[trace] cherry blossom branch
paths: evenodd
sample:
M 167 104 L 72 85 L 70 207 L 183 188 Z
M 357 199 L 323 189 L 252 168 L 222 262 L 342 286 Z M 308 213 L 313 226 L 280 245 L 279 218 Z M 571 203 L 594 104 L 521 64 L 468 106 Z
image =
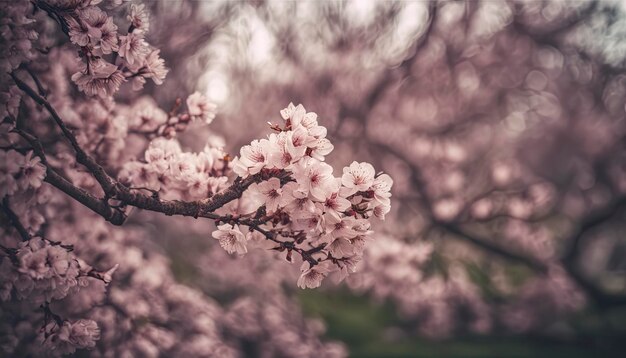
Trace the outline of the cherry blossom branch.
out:
M 174 215 L 190 216 L 195 217 L 203 216 L 240 197 L 251 184 L 261 181 L 263 176 L 266 180 L 272 177 L 285 178 L 284 171 L 256 175 L 234 183 L 230 188 L 223 192 L 215 195 L 207 202 L 162 201 L 136 192 L 131 192 L 129 188 L 114 180 L 107 174 L 103 167 L 98 164 L 95 159 L 85 152 L 77 141 L 76 137 L 69 129 L 53 107 L 47 100 L 39 95 L 28 85 L 12 73 L 11 76 L 19 88 L 23 91 L 37 103 L 45 107 L 75 151 L 77 161 L 85 166 L 100 184 L 105 193 L 106 198 L 116 198 L 129 205 L 148 210 L 162 212 L 169 216 Z
M 19 234 L 23 241 L 27 241 L 30 240 L 31 236 L 23 225 L 20 221 L 18 216 L 12 210 L 10 207 L 8 197 L 5 197 L 2 201 L 1 207 L 4 213 Z
M 283 170 L 264 170 L 245 179 L 238 178 L 230 187 L 206 200 L 202 201 L 195 201 L 161 200 L 153 195 L 148 196 L 132 189 L 112 179 L 96 161 L 82 149 L 73 133 L 69 130 L 60 116 L 49 102 L 38 94 L 28 85 L 13 74 L 11 75 L 18 87 L 38 104 L 45 107 L 61 130 L 63 134 L 75 150 L 77 161 L 85 166 L 100 184 L 106 194 L 105 199 L 101 200 L 69 182 L 54 170 L 48 162 L 41 144 L 36 137 L 20 129 L 15 129 L 32 147 L 35 153 L 46 167 L 46 181 L 115 225 L 121 225 L 125 222 L 126 216 L 122 211 L 110 205 L 107 199 L 112 198 L 121 201 L 122 206 L 131 206 L 150 211 L 159 212 L 169 216 L 205 217 L 220 222 L 240 224 L 260 233 L 266 238 L 279 244 L 281 250 L 295 251 L 313 266 L 319 263 L 311 255 L 321 249 L 316 247 L 310 251 L 296 247 L 293 242 L 283 242 L 277 239 L 275 233 L 261 228 L 262 221 L 216 215 L 212 212 L 239 198 L 250 185 L 275 177 L 283 181 L 287 180 L 289 173 Z
M 46 167 L 46 174 L 44 181 L 55 187 L 101 216 L 106 220 L 115 225 L 122 225 L 127 217 L 121 210 L 113 208 L 105 201 L 94 196 L 83 189 L 76 186 L 69 181 L 52 168 L 48 161 L 40 141 L 33 135 L 21 129 L 15 129 L 16 132 L 31 145 L 33 151 L 41 160 L 42 164 Z
M 119 200 L 126 205 L 134 206 L 141 209 L 163 213 L 168 216 L 178 215 L 197 218 L 202 217 L 219 220 L 235 220 L 226 216 L 220 216 L 213 213 L 214 211 L 235 200 L 240 198 L 247 188 L 251 185 L 275 177 L 285 181 L 290 173 L 282 170 L 277 171 L 273 170 L 265 170 L 260 173 L 251 176 L 245 179 L 238 178 L 230 187 L 206 200 L 196 201 L 163 200 L 137 192 L 133 192 L 129 188 L 118 182 L 115 186 L 114 193 L 114 198 Z
M 92 174 L 102 188 L 106 196 L 109 197 L 114 193 L 115 182 L 95 160 L 85 152 L 79 144 L 75 136 L 69 129 L 53 107 L 47 100 L 36 93 L 33 89 L 20 79 L 13 73 L 11 73 L 11 77 L 19 88 L 38 104 L 44 106 L 62 132 L 65 137 L 70 143 L 76 153 L 77 162 L 85 166 Z

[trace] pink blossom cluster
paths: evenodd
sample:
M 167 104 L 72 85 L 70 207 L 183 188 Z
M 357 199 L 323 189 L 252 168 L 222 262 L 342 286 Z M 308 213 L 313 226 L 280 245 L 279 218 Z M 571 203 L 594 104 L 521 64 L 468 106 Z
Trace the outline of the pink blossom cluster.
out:
M 79 276 L 86 276 L 90 268 L 83 265 L 69 251 L 58 244 L 54 245 L 42 238 L 36 237 L 21 243 L 12 255 L 13 260 L 3 260 L 2 265 L 6 267 L 2 271 L 3 276 L 2 299 L 6 300 L 10 299 L 13 292 L 20 299 L 28 299 L 38 304 L 64 298 L 71 290 L 78 289 L 80 284 Z
M 149 16 L 143 4 L 131 4 L 126 17 L 129 24 L 124 36 L 112 17 L 101 7 L 104 3 L 100 0 L 61 0 L 59 1 L 36 1 L 32 4 L 46 12 L 57 21 L 72 43 L 79 48 L 79 55 L 82 61 L 79 71 L 72 74 L 72 79 L 81 91 L 88 95 L 104 97 L 111 96 L 117 92 L 123 82 L 130 81 L 134 90 L 142 89 L 148 78 L 156 84 L 161 84 L 168 71 L 159 55 L 160 51 L 151 46 L 145 39 L 149 26 Z M 123 4 L 122 0 L 105 3 L 109 9 L 115 10 Z
M 172 138 L 179 132 L 183 132 L 192 123 L 198 121 L 210 124 L 216 116 L 216 111 L 217 107 L 214 103 L 210 102 L 206 96 L 197 91 L 187 97 L 186 102 L 187 111 L 179 113 L 183 100 L 177 99 L 171 111 L 167 113 L 156 105 L 150 97 L 143 97 L 135 102 L 126 115 L 129 120 L 128 124 L 130 133 L 152 136 L 159 136 L 168 138 Z
M 29 190 L 35 190 L 41 187 L 45 177 L 46 169 L 39 157 L 33 156 L 33 152 L 30 151 L 24 155 L 14 150 L 0 151 L 0 200 L 8 195 L 13 195 L 19 191 L 22 192 Z
M 228 178 L 224 175 L 229 166 L 228 161 L 224 159 L 227 154 L 219 147 L 215 147 L 207 144 L 202 152 L 194 153 L 184 152 L 177 141 L 170 139 L 158 138 L 150 142 L 144 157 L 145 162 L 131 161 L 126 164 L 120 176 L 126 181 L 135 186 L 146 188 L 157 192 L 164 198 L 171 198 L 202 199 L 209 197 L 225 188 Z
M 43 344 L 44 348 L 48 349 L 52 355 L 63 354 L 61 355 L 73 353 L 78 349 L 90 349 L 95 347 L 95 343 L 100 337 L 100 331 L 95 321 L 82 319 L 72 322 L 68 321 L 64 321 L 60 324 L 53 322 L 49 323 L 44 329 L 42 334 Z
M 36 49 L 32 42 L 37 41 L 39 34 L 35 29 L 33 16 L 30 11 L 33 8 L 29 1 L 20 0 L 11 2 L 3 1 L 0 6 L 0 83 L 6 84 L 6 78 L 9 73 L 17 68 L 23 63 L 33 59 L 36 55 Z
M 285 126 L 272 125 L 277 132 L 241 148 L 240 155 L 232 161 L 233 171 L 243 178 L 260 173 L 285 171 L 289 176 L 282 179 L 275 177 L 252 185 L 243 200 L 250 206 L 240 214 L 251 216 L 262 214 L 265 220 L 254 225 L 241 225 L 226 223 L 218 227 L 213 236 L 227 252 L 242 254 L 247 253 L 247 242 L 261 232 L 258 228 L 277 233 L 272 239 L 279 244 L 278 249 L 287 249 L 288 261 L 291 256 L 292 245 L 306 247 L 298 287 L 313 288 L 320 286 L 322 280 L 332 272 L 338 271 L 341 279 L 353 272 L 361 259 L 366 237 L 371 234 L 369 218 L 374 217 L 382 219 L 390 209 L 390 191 L 393 181 L 387 174 L 376 173 L 371 164 L 354 162 L 344 169 L 341 177 L 333 176 L 333 167 L 323 161 L 334 147 L 326 137 L 327 129 L 317 123 L 317 114 L 305 110 L 304 106 L 291 104 L 280 112 Z
M 353 271 L 372 232 L 370 218 L 383 218 L 390 208 L 391 177 L 376 172 L 371 164 L 354 162 L 337 178 L 324 158 L 334 149 L 314 113 L 307 113 L 302 106 L 291 105 L 281 112 L 285 125 L 272 127 L 277 132 L 257 142 L 266 157 L 257 161 L 251 144 L 243 148 L 240 156 L 232 161 L 221 138 L 209 134 L 204 149 L 197 152 L 186 151 L 184 142 L 175 137 L 195 122 L 212 123 L 217 107 L 199 92 L 175 101 L 170 109 L 164 111 L 153 97 L 132 97 L 128 102 L 115 99 L 121 84 L 128 81 L 138 90 L 150 79 L 160 85 L 167 72 L 157 50 L 145 40 L 150 21 L 145 6 L 116 0 L 39 0 L 0 4 L 0 28 L 2 32 L 0 103 L 0 298 L 0 356 L 58 356 L 89 348 L 89 356 L 210 356 L 229 357 L 244 356 L 252 343 L 260 356 L 346 356 L 343 345 L 321 340 L 324 325 L 304 317 L 295 300 L 281 285 L 295 278 L 288 269 L 278 276 L 270 268 L 277 257 L 303 261 L 299 287 L 317 287 L 330 272 L 337 271 L 340 278 Z M 254 246 L 263 250 L 262 259 L 230 266 L 232 272 L 222 274 L 222 279 L 250 273 L 263 265 L 267 279 L 273 276 L 273 291 L 254 284 L 244 290 L 235 282 L 227 283 L 229 290 L 238 292 L 230 305 L 212 300 L 220 294 L 214 287 L 194 288 L 178 283 L 165 254 L 152 240 L 156 235 L 141 219 L 172 214 L 168 210 L 138 217 L 115 189 L 123 187 L 128 198 L 134 195 L 159 205 L 204 205 L 222 198 L 223 202 L 204 214 L 203 234 L 219 225 L 213 235 L 228 252 L 244 253 Z M 203 266 L 214 273 L 222 270 L 219 259 Z M 222 260 L 238 259 L 219 250 Z M 111 213 L 123 218 L 113 227 Z M 52 27 L 62 30 L 57 36 L 48 30 Z M 103 175 L 114 184 L 103 185 Z M 124 17 L 128 30 L 120 30 Z
M 377 240 L 367 247 L 363 266 L 360 272 L 347 280 L 350 287 L 358 292 L 369 292 L 378 300 L 390 300 L 396 304 L 403 317 L 417 322 L 419 332 L 426 337 L 439 338 L 450 336 L 458 328 L 457 315 L 463 312 L 468 316 L 468 329 L 478 333 L 488 331 L 492 327 L 493 314 L 474 285 L 470 283 L 462 267 L 451 267 L 448 277 L 440 276 L 433 267 L 434 244 L 429 242 L 421 242 L 408 244 L 394 236 L 382 236 L 383 240 Z

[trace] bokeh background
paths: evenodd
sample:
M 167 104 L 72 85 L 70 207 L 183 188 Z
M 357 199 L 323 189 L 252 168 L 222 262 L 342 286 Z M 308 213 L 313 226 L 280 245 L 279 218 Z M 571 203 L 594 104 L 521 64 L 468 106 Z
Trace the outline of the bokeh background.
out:
M 225 137 L 228 151 L 236 156 L 238 147 L 268 133 L 267 121 L 279 121 L 278 111 L 293 101 L 318 114 L 336 148 L 329 162 L 340 167 L 353 160 L 370 162 L 394 178 L 392 209 L 368 249 L 360 273 L 341 284 L 325 283 L 322 289 L 302 291 L 286 285 L 268 285 L 296 299 L 308 317 L 322 318 L 327 325 L 325 339 L 343 341 L 354 357 L 609 357 L 624 353 L 626 329 L 626 143 L 625 139 L 626 67 L 626 17 L 620 1 L 270 1 L 148 1 L 152 13 L 150 42 L 160 49 L 171 71 L 162 87 L 147 88 L 165 109 L 171 106 L 173 99 L 199 89 L 219 105 L 219 114 L 211 126 L 194 128 L 181 137 L 185 147 L 201 150 L 209 133 Z M 154 239 L 169 258 L 177 279 L 228 305 L 251 279 L 227 277 L 214 270 L 216 260 L 231 260 L 211 249 L 213 242 L 192 229 L 196 223 L 185 219 L 167 220 L 146 214 L 135 221 L 152 230 Z M 271 265 L 251 281 L 272 281 L 280 263 L 253 263 L 246 258 L 239 265 Z M 220 280 L 241 280 L 241 288 L 220 284 Z

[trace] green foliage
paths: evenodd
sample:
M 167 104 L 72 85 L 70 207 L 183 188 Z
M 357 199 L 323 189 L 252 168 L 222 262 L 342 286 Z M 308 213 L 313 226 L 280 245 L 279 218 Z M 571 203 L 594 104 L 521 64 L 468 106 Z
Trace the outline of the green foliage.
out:
M 591 346 L 583 343 L 561 342 L 534 337 L 518 336 L 465 336 L 443 341 L 434 341 L 414 336 L 398 334 L 401 327 L 411 327 L 408 323 L 396 314 L 391 304 L 385 303 L 381 305 L 375 304 L 366 296 L 356 296 L 344 290 L 334 292 L 315 290 L 305 290 L 298 295 L 306 313 L 310 316 L 323 318 L 327 324 L 327 338 L 345 342 L 348 346 L 352 357 L 365 358 L 383 357 L 388 358 L 420 357 L 453 358 L 503 358 L 557 358 L 610 357 L 610 355 L 598 355 Z

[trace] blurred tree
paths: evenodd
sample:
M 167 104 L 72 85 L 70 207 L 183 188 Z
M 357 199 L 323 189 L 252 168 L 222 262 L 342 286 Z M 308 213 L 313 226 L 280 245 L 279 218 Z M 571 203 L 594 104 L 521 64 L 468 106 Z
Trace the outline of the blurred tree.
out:
M 329 136 L 338 140 L 339 161 L 353 155 L 371 159 L 396 179 L 394 194 L 399 202 L 388 215 L 394 222 L 369 250 L 362 275 L 349 281 L 352 288 L 397 302 L 405 318 L 412 320 L 423 334 L 437 337 L 449 335 L 458 330 L 557 332 L 569 337 L 578 335 L 572 314 L 588 308 L 602 317 L 608 330 L 600 334 L 619 336 L 625 329 L 606 320 L 626 304 L 626 281 L 618 263 L 623 261 L 626 180 L 624 43 L 619 40 L 626 24 L 620 2 L 518 1 L 454 1 L 408 2 L 347 1 L 343 2 L 258 2 L 240 5 L 234 19 L 219 36 L 226 40 L 209 47 L 227 53 L 209 68 L 199 85 L 221 102 L 230 120 L 219 129 L 233 139 L 244 134 L 229 123 L 245 123 L 260 130 L 265 123 L 247 120 L 260 114 L 268 119 L 283 98 L 314 105 L 322 116 L 333 121 Z

